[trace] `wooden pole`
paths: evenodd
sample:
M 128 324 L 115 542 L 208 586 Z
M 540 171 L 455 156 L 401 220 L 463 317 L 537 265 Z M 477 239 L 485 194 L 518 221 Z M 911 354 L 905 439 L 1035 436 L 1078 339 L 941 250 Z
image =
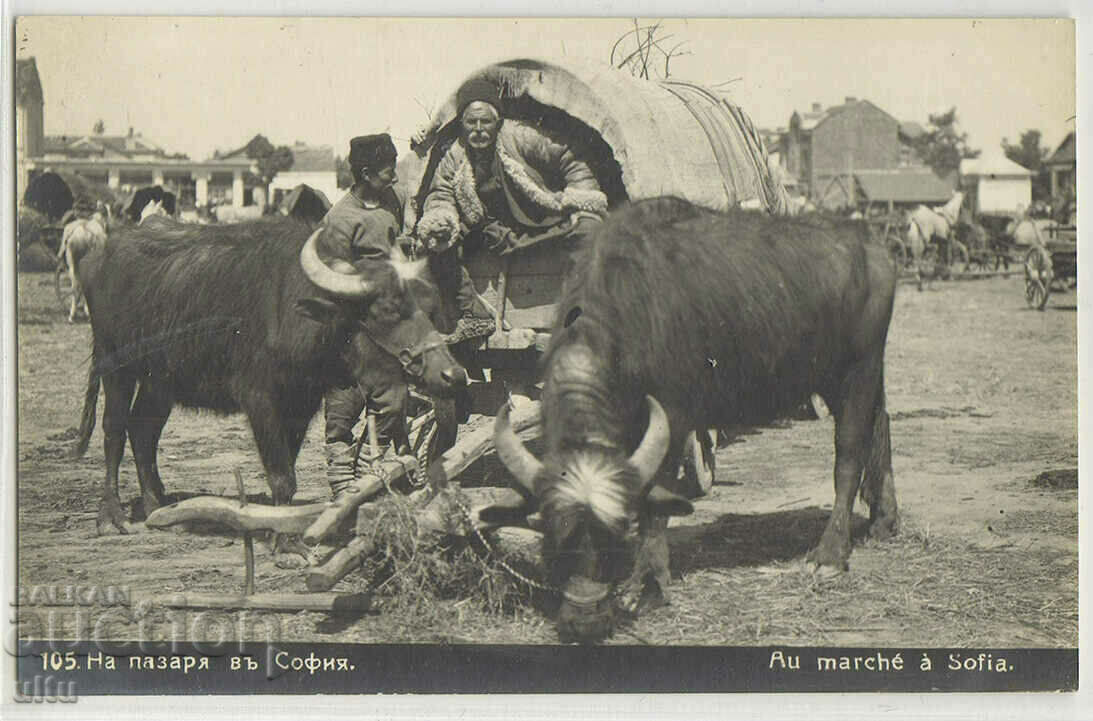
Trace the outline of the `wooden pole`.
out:
M 252 537 L 250 531 L 243 531 L 243 540 L 245 567 L 244 595 L 251 595 L 255 593 L 255 557 Z M 243 480 L 240 469 L 236 466 L 234 472 L 241 508 L 247 506 L 247 500 Z
M 179 593 L 166 596 L 159 594 L 149 597 L 152 602 L 170 608 L 215 609 L 248 609 L 278 611 L 318 611 L 330 613 L 361 613 L 371 609 L 371 600 L 369 594 L 305 593 L 261 593 L 234 596 L 229 594 L 205 592 L 201 593 Z

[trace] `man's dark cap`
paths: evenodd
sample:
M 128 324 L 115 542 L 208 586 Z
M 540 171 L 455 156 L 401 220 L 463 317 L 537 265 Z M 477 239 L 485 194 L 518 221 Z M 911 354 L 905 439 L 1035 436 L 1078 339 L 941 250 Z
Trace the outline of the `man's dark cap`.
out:
M 501 101 L 499 89 L 494 83 L 484 78 L 474 78 L 463 85 L 457 94 L 458 115 L 462 115 L 468 105 L 476 101 L 481 101 L 490 104 L 501 114 Z
M 350 150 L 348 162 L 351 167 L 366 167 L 372 169 L 377 169 L 395 161 L 397 157 L 397 150 L 389 134 L 385 133 L 354 137 L 350 142 Z

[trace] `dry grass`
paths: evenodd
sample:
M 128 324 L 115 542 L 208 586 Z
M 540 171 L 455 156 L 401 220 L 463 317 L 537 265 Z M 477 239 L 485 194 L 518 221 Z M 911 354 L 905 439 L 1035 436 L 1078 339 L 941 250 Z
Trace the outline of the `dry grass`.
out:
M 900 645 L 988 646 L 1002 624 L 1030 646 L 1076 646 L 1077 637 L 1077 555 L 1008 546 L 985 550 L 949 537 L 934 537 L 928 528 L 905 520 L 900 536 L 885 542 L 868 541 L 854 549 L 849 573 L 825 579 L 806 572 L 798 559 L 747 568 L 705 569 L 686 576 L 673 589 L 673 603 L 641 619 L 620 638 L 624 642 L 746 645 L 789 644 L 883 645 L 887 639 L 899 639 Z
M 438 602 L 457 600 L 470 601 L 472 607 L 488 615 L 511 616 L 529 609 L 534 599 L 530 588 L 501 567 L 495 560 L 498 553 L 511 565 L 521 560 L 506 555 L 492 541 L 489 550 L 476 538 L 471 542 L 459 537 L 423 538 L 415 518 L 418 507 L 406 497 L 391 493 L 375 503 L 373 541 L 376 549 L 364 564 L 364 577 L 368 579 L 371 590 L 385 611 L 397 612 L 413 622 L 426 622 L 439 614 Z M 528 575 L 535 576 L 531 569 L 521 569 Z

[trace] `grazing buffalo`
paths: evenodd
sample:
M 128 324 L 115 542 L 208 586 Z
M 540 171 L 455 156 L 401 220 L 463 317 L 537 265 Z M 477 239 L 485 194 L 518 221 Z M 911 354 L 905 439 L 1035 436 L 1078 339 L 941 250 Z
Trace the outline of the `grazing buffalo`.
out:
M 479 517 L 491 523 L 513 522 L 537 508 L 541 514 L 548 581 L 563 594 L 557 625 L 561 637 L 592 641 L 611 633 L 617 608 L 632 613 L 664 592 L 668 579 L 667 517 L 689 513 L 695 491 L 677 473 L 688 433 L 709 427 L 764 424 L 802 405 L 814 391 L 824 399 L 835 418 L 835 502 L 827 527 L 807 559 L 813 567 L 845 570 L 850 552 L 851 511 L 859 487 L 870 508 L 873 535 L 884 538 L 896 532 L 897 519 L 883 378 L 883 359 L 897 276 L 884 248 L 870 244 L 864 224 L 820 219 L 796 220 L 743 211 L 719 214 L 671 197 L 637 202 L 611 216 L 575 260 L 561 300 L 545 362 L 542 398 L 543 460 L 531 455 L 513 431 L 506 406 L 498 415 L 494 439 L 499 455 L 520 485 L 526 503 L 485 508 Z
M 164 219 L 117 234 L 102 253 L 85 259 L 91 280 L 86 289 L 93 333 L 93 358 L 76 453 L 85 452 L 93 428 L 100 378 L 106 399 L 103 419 L 106 473 L 98 522 L 100 533 L 108 522 L 125 532 L 117 488 L 118 471 L 127 434 L 134 454 L 146 513 L 166 502 L 155 458 L 161 431 L 174 405 L 247 415 L 276 505 L 289 503 L 296 490 L 295 463 L 305 432 L 327 389 L 335 385 L 413 382 L 432 394 L 448 395 L 467 383 L 466 372 L 453 359 L 416 297 L 436 303 L 436 291 L 415 277 L 417 264 L 371 260 L 327 264 L 318 256 L 310 226 L 294 219 L 278 218 L 237 225 L 188 225 Z

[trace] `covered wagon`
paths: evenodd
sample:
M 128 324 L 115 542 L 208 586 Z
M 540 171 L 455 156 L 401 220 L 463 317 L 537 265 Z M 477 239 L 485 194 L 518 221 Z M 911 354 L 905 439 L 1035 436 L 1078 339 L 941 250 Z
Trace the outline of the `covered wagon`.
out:
M 497 88 L 505 116 L 543 128 L 580 150 L 613 208 L 630 201 L 670 194 L 716 210 L 743 207 L 779 214 L 790 213 L 788 194 L 768 164 L 768 153 L 752 120 L 740 109 L 715 92 L 685 80 L 646 80 L 601 63 L 515 59 L 490 65 L 469 75 L 440 107 L 417 152 L 425 161 L 409 184 L 417 191 L 408 204 L 406 229 L 413 234 L 442 156 L 459 135 L 458 100 L 463 87 L 485 80 Z M 471 407 L 458 414 L 495 412 L 501 399 L 515 393 L 534 400 L 537 360 L 547 343 L 569 253 L 547 241 L 501 256 L 483 250 L 463 258 L 479 294 L 494 311 L 497 331 L 482 342 L 467 366 L 480 382 L 473 387 Z M 417 421 L 414 440 L 420 461 L 431 466 L 435 482 L 442 483 L 472 460 L 461 447 L 451 450 L 460 460 L 430 464 L 455 438 L 453 410 L 436 409 L 439 420 Z M 471 442 L 472 449 L 488 449 L 488 443 Z M 712 463 L 712 449 L 707 449 L 707 461 Z

